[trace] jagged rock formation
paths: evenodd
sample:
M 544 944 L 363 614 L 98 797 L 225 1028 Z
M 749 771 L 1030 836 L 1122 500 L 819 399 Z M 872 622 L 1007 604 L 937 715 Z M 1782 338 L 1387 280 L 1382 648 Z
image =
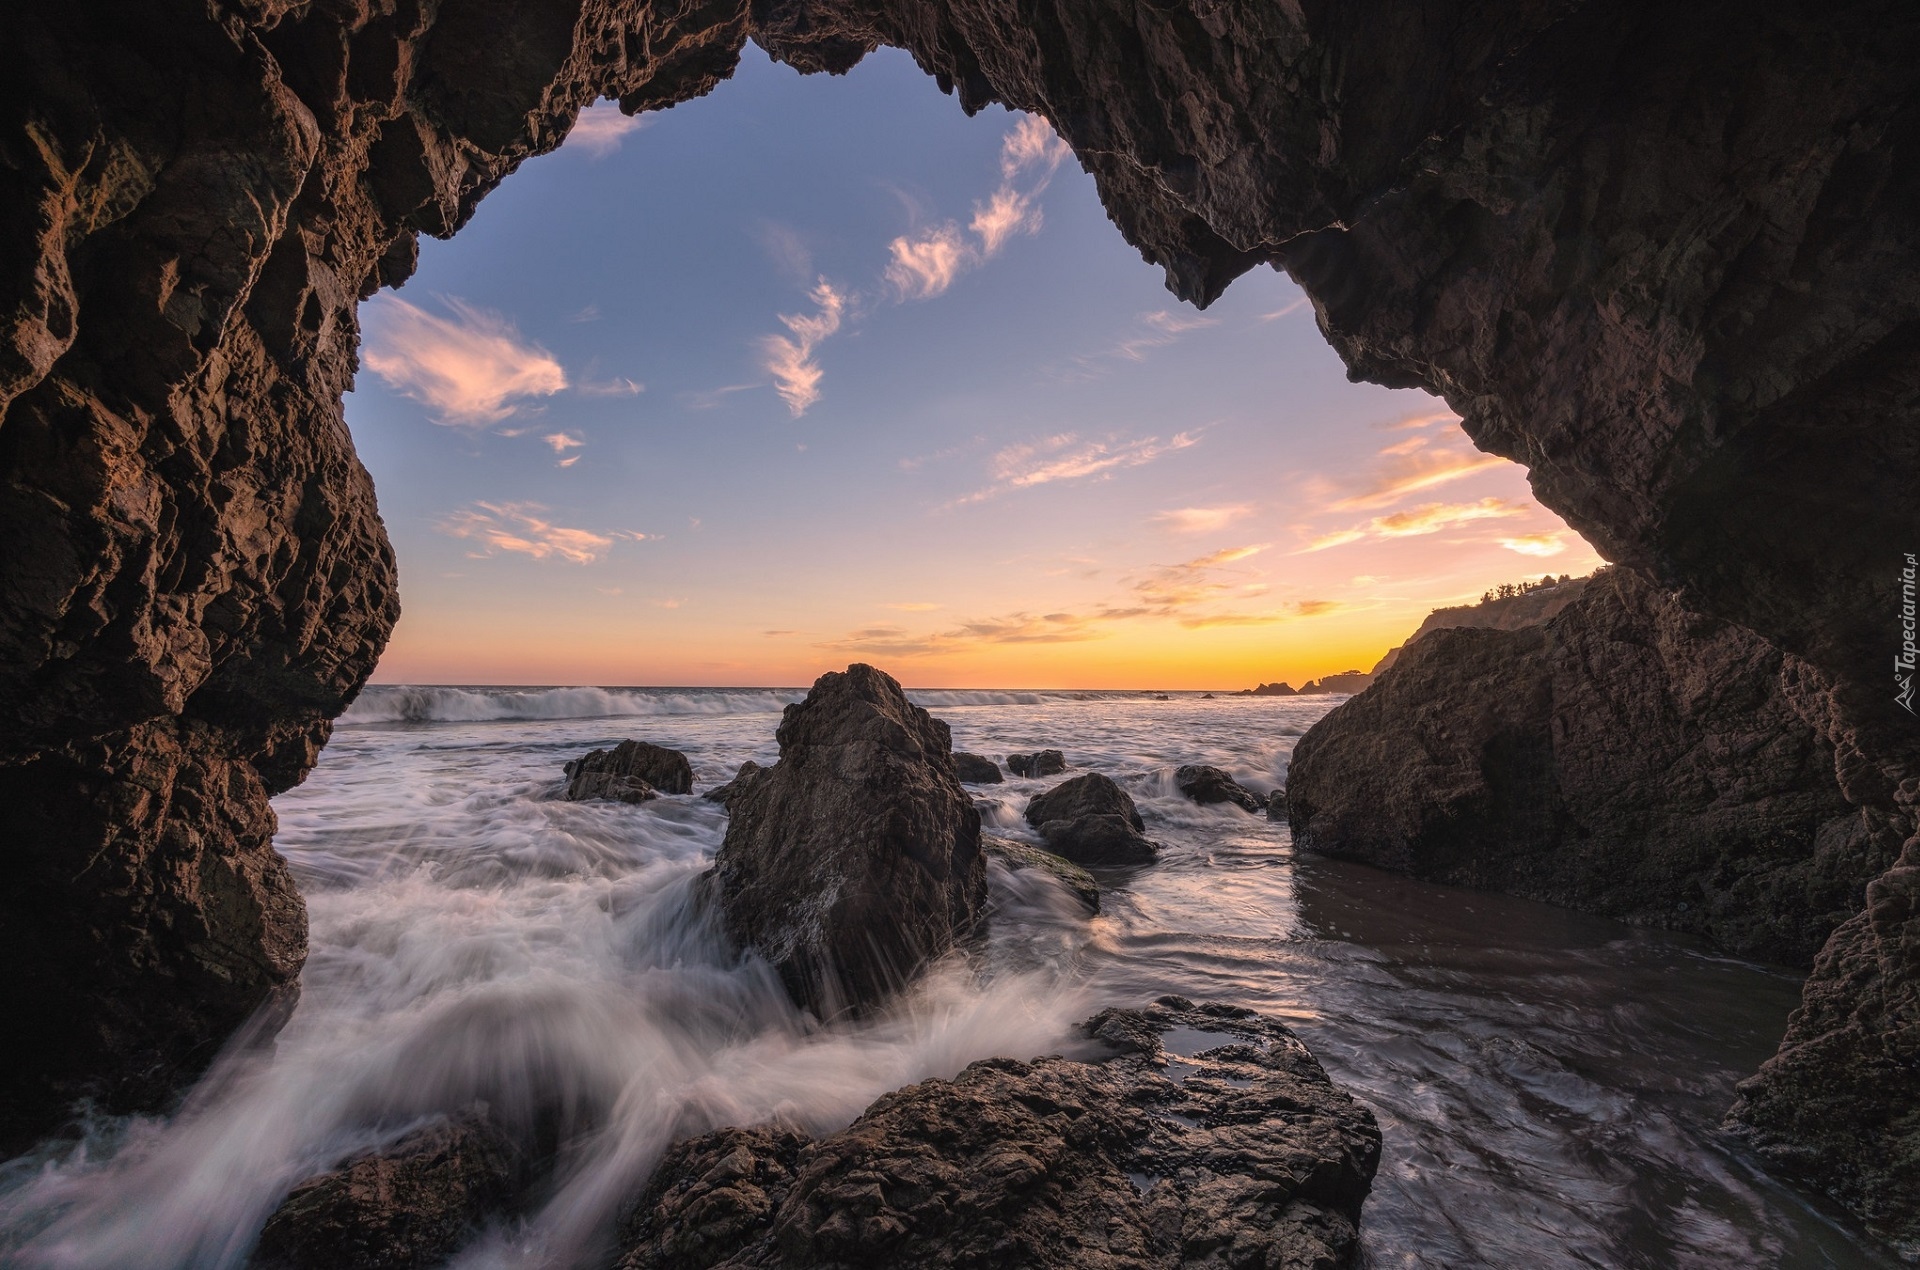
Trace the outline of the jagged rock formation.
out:
M 1890 864 L 1901 845 L 1880 816 L 1852 807 L 1836 782 L 1834 750 L 1805 715 L 1818 699 L 1818 674 L 1737 626 L 1697 616 L 1626 571 L 1599 574 L 1576 601 L 1544 624 L 1512 629 L 1442 628 L 1410 641 L 1398 662 L 1369 691 L 1342 704 L 1310 729 L 1294 749 L 1287 789 L 1294 842 L 1302 849 L 1361 861 L 1432 880 L 1508 892 L 1664 928 L 1697 932 L 1736 954 L 1806 967 L 1834 929 L 1862 907 L 1866 883 Z
M 1351 1264 L 1359 1214 L 1379 1158 L 1380 1136 L 1371 1114 L 1329 1083 L 1316 1061 L 1284 1027 L 1246 1011 L 1168 998 L 1143 1012 L 1108 1010 L 1086 1026 L 1111 1051 L 1103 1058 L 992 1059 L 971 1065 L 953 1081 L 930 1080 L 881 1098 L 847 1130 L 815 1142 L 779 1128 L 724 1129 L 673 1146 L 626 1225 L 620 1270 L 795 1270 L 826 1266 L 1007 1267 L 1011 1270 L 1172 1270 L 1176 1267 L 1241 1266 L 1328 1270 Z M 1170 1054 L 1161 1039 L 1175 1027 L 1202 1033 L 1207 1048 L 1193 1057 Z
M 690 794 L 693 780 L 691 765 L 681 752 L 650 743 L 625 739 L 611 751 L 595 749 L 581 758 L 567 762 L 563 770 L 568 782 L 562 796 L 568 800 L 605 799 L 638 803 L 651 800 L 661 794 Z
M 734 799 L 768 770 L 752 760 L 744 761 L 732 779 L 705 792 L 702 796 L 706 800 L 716 802 L 730 808 Z
M 1370 674 L 1377 677 L 1393 665 L 1405 648 L 1432 630 L 1465 627 L 1484 629 L 1512 630 L 1541 624 L 1579 597 L 1589 578 L 1570 578 L 1550 586 L 1537 586 L 1515 595 L 1486 599 L 1476 604 L 1441 608 L 1433 611 L 1404 643 L 1389 650 L 1372 669 Z
M 984 756 L 963 752 L 956 752 L 953 756 L 958 777 L 963 783 L 992 784 L 1003 783 L 1003 775 L 998 765 Z
M 1030 799 L 1023 816 L 1041 835 L 1051 851 L 1078 865 L 1097 867 L 1119 867 L 1151 863 L 1157 858 L 1158 847 L 1144 836 L 1144 823 L 1130 795 L 1104 774 L 1095 772 L 1074 778 Z
M 1243 787 L 1222 769 L 1206 765 L 1183 765 L 1176 770 L 1175 783 L 1182 793 L 1197 803 L 1204 805 L 1230 803 L 1250 812 L 1259 812 L 1267 806 L 1266 801 Z
M 777 735 L 781 758 L 730 799 L 727 837 L 707 877 L 733 939 L 772 962 L 795 1001 L 824 1019 L 872 1007 L 909 980 L 926 962 L 952 949 L 975 930 L 985 905 L 985 880 L 978 811 L 955 777 L 948 726 L 907 701 L 896 681 L 868 665 L 822 675 L 803 702 L 786 707 Z
M 480 1113 L 429 1124 L 388 1149 L 367 1155 L 297 1186 L 266 1223 L 250 1265 L 255 1270 L 340 1270 L 344 1267 L 380 1267 L 384 1270 L 422 1270 L 443 1264 L 488 1218 L 498 1214 L 524 1180 L 525 1165 L 515 1145 Z
M 4 1016 L 39 1042 L 0 1082 L 0 1136 L 33 1132 L 80 1091 L 151 1106 L 252 1010 L 289 992 L 303 946 L 299 906 L 269 845 L 269 795 L 297 781 L 376 659 L 396 614 L 393 562 L 338 410 L 353 369 L 356 300 L 412 271 L 416 233 L 450 234 L 525 156 L 551 148 L 596 94 L 645 110 L 700 94 L 728 74 L 748 34 L 796 67 L 840 70 L 881 42 L 905 46 L 968 111 L 999 101 L 1046 115 L 1092 171 L 1115 223 L 1185 298 L 1205 303 L 1245 269 L 1275 263 L 1308 288 L 1321 326 L 1357 377 L 1441 393 L 1478 446 L 1527 464 L 1535 492 L 1607 555 L 1813 665 L 1828 682 L 1825 724 L 1850 799 L 1902 826 L 1910 845 L 1819 960 L 1786 1046 L 1742 1104 L 1757 1133 L 1883 1227 L 1920 1240 L 1912 1184 L 1853 1161 L 1920 1147 L 1920 1126 L 1883 1119 L 1889 1089 L 1913 1107 L 1920 1036 L 1919 733 L 1890 697 L 1894 581 L 1920 515 L 1920 163 L 1920 13 L 1894 0 L 1764 5 L 1538 0 L 1409 7 L 1380 0 L 1021 7 L 1008 0 L 722 0 L 708 5 L 611 0 L 331 6 L 161 0 L 136 6 L 13 4 L 0 17 L 8 71 L 0 99 L 0 523 L 10 548 L 0 566 L 0 831 L 17 858 L 0 910 Z

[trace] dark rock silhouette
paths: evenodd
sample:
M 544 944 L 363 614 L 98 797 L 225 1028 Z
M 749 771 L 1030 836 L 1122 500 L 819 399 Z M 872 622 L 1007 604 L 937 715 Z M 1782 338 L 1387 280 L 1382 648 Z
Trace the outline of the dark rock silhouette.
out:
M 681 752 L 645 742 L 625 739 L 612 750 L 593 750 L 582 758 L 565 763 L 564 773 L 568 781 L 563 797 L 570 800 L 605 799 L 639 803 L 663 794 L 684 794 L 692 792 L 691 764 Z
M 982 836 L 982 850 L 989 856 L 997 859 L 1009 869 L 1015 871 L 1036 870 L 1054 878 L 1076 896 L 1091 914 L 1100 912 L 1099 889 L 1097 880 L 1083 869 L 1062 856 L 1007 838 Z
M 1047 749 L 1028 754 L 1009 754 L 1006 759 L 1008 770 L 1018 777 L 1042 777 L 1061 773 L 1068 769 L 1063 754 L 1060 750 Z
M 802 703 L 787 706 L 777 733 L 781 758 L 730 800 L 728 831 L 708 878 L 734 940 L 773 962 L 794 1000 L 823 1019 L 873 1006 L 911 978 L 926 962 L 955 947 L 975 930 L 985 901 L 984 865 L 979 848 L 980 816 L 955 776 L 948 726 L 908 702 L 895 680 L 868 665 L 822 675 Z
M 1263 683 L 1252 689 L 1241 690 L 1237 695 L 1252 696 L 1293 696 L 1298 695 L 1291 685 L 1285 682 Z
M 744 761 L 732 779 L 705 792 L 702 797 L 707 800 L 720 803 L 730 809 L 734 799 L 752 785 L 755 780 L 770 770 L 751 760 Z
M 1306 682 L 1296 695 L 1315 695 L 1339 693 L 1351 694 L 1363 691 L 1372 681 L 1372 675 L 1366 671 L 1351 670 Z
M 1266 806 L 1266 801 L 1240 785 L 1226 772 L 1218 768 L 1205 765 L 1185 765 L 1176 769 L 1175 782 L 1180 791 L 1195 802 L 1203 805 L 1231 803 L 1251 812 L 1261 812 Z
M 1806 967 L 1834 929 L 1863 906 L 1865 885 L 1899 853 L 1882 820 L 1849 805 L 1834 776 L 1835 752 L 1805 715 L 1819 701 L 1809 668 L 1736 627 L 1697 616 L 1624 571 L 1610 570 L 1546 623 L 1514 629 L 1441 628 L 1415 639 L 1373 687 L 1322 718 L 1294 749 L 1287 788 L 1294 842 L 1301 849 L 1358 860 L 1432 880 L 1504 891 L 1659 927 L 1695 932 L 1740 955 Z
M 956 752 L 953 757 L 958 778 L 964 783 L 985 784 L 1003 783 L 1003 775 L 998 765 L 990 759 L 972 753 Z
M 1031 799 L 1025 811 L 1025 820 L 1040 832 L 1050 850 L 1077 864 L 1097 867 L 1145 864 L 1157 859 L 1158 847 L 1143 835 L 1144 824 L 1130 796 L 1103 773 L 1090 773 L 1067 781 Z
M 252 1270 L 339 1270 L 343 1267 L 391 1267 L 395 1270 L 422 1270 L 443 1264 L 489 1217 L 498 1216 L 521 1182 L 522 1167 L 515 1145 L 478 1114 L 426 1126 L 392 1146 L 298 1185 L 267 1222 L 251 1262 Z
M 1541 624 L 1579 597 L 1589 579 L 1568 578 L 1552 585 L 1536 585 L 1512 595 L 1487 598 L 1476 604 L 1441 608 L 1433 611 L 1404 643 L 1388 651 L 1369 673 L 1376 677 L 1392 666 L 1405 647 L 1432 630 L 1463 627 L 1509 630 Z
M 991 1059 L 971 1065 L 952 1081 L 932 1080 L 884 1096 L 845 1131 L 814 1141 L 777 1128 L 725 1129 L 671 1147 L 622 1233 L 620 1270 L 715 1270 L 723 1266 L 785 1270 L 829 1266 L 995 1267 L 1076 1270 L 1213 1265 L 1338 1268 L 1351 1263 L 1359 1215 L 1379 1159 L 1380 1135 L 1371 1114 L 1330 1083 L 1317 1062 L 1283 1026 L 1249 1012 L 1168 998 L 1144 1011 L 1107 1011 L 1085 1025 L 1098 1053 L 1087 1058 Z M 1177 1028 L 1205 1046 L 1195 1055 L 1169 1053 L 1161 1043 Z

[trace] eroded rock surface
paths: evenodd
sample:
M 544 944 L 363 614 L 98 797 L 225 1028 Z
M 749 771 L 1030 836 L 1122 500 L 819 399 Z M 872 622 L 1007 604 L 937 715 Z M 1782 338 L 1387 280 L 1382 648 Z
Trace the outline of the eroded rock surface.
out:
M 1150 863 L 1157 858 L 1158 847 L 1144 836 L 1144 823 L 1130 795 L 1103 773 L 1090 773 L 1064 782 L 1030 799 L 1023 816 L 1039 832 L 1052 851 L 1077 864 L 1098 867 L 1115 867 Z
M 298 1185 L 267 1222 L 251 1263 L 253 1270 L 419 1270 L 443 1264 L 485 1220 L 500 1216 L 524 1172 L 515 1145 L 478 1114 L 432 1124 L 411 1134 L 389 1149 L 366 1156 Z
M 796 1270 L 846 1266 L 902 1266 L 980 1270 L 1172 1270 L 1176 1267 L 1260 1266 L 1276 1270 L 1335 1270 L 1351 1263 L 1360 1211 L 1377 1165 L 1381 1139 L 1371 1114 L 1330 1083 L 1316 1061 L 1283 1026 L 1245 1011 L 1167 999 L 1144 1011 L 1106 1011 L 1086 1026 L 1100 1053 L 1081 1058 L 993 1059 L 972 1064 L 953 1081 L 931 1080 L 883 1097 L 845 1131 L 813 1142 L 777 1129 L 725 1129 L 672 1147 L 626 1225 L 621 1270 Z M 1175 1036 L 1193 1056 L 1168 1052 Z
M 907 701 L 896 681 L 868 665 L 822 675 L 804 701 L 787 707 L 777 733 L 781 758 L 730 800 L 728 832 L 709 877 L 732 938 L 769 959 L 796 1001 L 823 1019 L 875 1005 L 975 929 L 986 901 L 979 814 L 954 773 L 949 727 Z
M 660 794 L 690 794 L 693 780 L 691 765 L 681 752 L 647 742 L 625 739 L 610 751 L 597 749 L 563 766 L 568 783 L 562 796 L 569 800 L 605 799 L 637 803 L 648 801 Z
M 1544 624 L 1512 630 L 1439 628 L 1413 641 L 1373 688 L 1330 712 L 1297 744 L 1286 786 L 1294 841 L 1305 850 L 1358 860 L 1432 880 L 1509 892 L 1640 923 L 1699 933 L 1737 954 L 1807 967 L 1833 930 L 1861 908 L 1867 883 L 1897 856 L 1901 838 L 1884 815 L 1850 805 L 1835 776 L 1836 751 L 1807 716 L 1821 700 L 1817 673 L 1738 627 L 1698 616 L 1623 570 L 1599 574 L 1574 602 Z
M 705 792 L 702 797 L 731 808 L 732 800 L 768 770 L 752 760 L 744 761 L 732 779 Z

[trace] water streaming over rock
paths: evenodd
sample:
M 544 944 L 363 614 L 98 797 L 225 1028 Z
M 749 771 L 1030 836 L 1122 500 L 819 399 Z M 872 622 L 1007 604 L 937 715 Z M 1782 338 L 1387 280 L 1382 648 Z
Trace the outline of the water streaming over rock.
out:
M 457 1266 L 592 1265 L 614 1219 L 670 1140 L 711 1127 L 779 1118 L 816 1132 L 846 1124 L 880 1093 L 993 1054 L 1029 1056 L 1070 1046 L 1071 1024 L 1104 1004 L 1136 1004 L 1163 991 L 1233 1001 L 1289 1020 L 1329 1070 L 1380 1115 L 1387 1151 L 1362 1230 L 1368 1267 L 1881 1265 L 1801 1198 L 1761 1174 L 1714 1128 L 1736 1081 L 1771 1051 L 1797 995 L 1796 979 L 1676 940 L 1519 901 L 1432 887 L 1322 860 L 1294 860 L 1283 827 L 1229 805 L 1199 807 L 1179 795 L 1172 773 L 1182 763 L 1213 763 L 1258 792 L 1282 783 L 1293 741 L 1336 699 L 1242 699 L 1107 693 L 910 693 L 953 726 L 956 747 L 993 756 L 1051 746 L 1124 784 L 1165 852 L 1155 867 L 1106 875 L 1097 919 L 1042 874 L 993 869 L 994 910 L 986 955 L 945 963 L 886 1015 L 822 1031 L 793 1009 L 766 965 L 729 949 L 690 892 L 724 835 L 724 811 L 693 794 L 634 805 L 558 801 L 562 761 L 629 735 L 686 751 L 700 791 L 726 780 L 744 759 L 773 762 L 777 710 L 799 690 L 371 689 L 347 716 L 309 783 L 279 799 L 280 842 L 310 902 L 313 944 L 298 1011 L 269 1047 L 237 1041 L 172 1118 L 94 1118 L 83 1141 L 51 1144 L 0 1174 L 0 1256 L 28 1267 L 239 1267 L 268 1214 L 299 1180 L 476 1102 L 555 1151 L 551 1182 L 475 1240 Z M 1057 777 L 977 788 L 988 831 L 1036 842 L 1020 811 Z

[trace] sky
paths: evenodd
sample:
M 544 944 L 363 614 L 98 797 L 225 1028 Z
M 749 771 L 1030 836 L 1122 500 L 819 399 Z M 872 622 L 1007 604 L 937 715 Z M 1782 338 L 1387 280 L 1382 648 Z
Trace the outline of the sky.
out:
M 425 240 L 416 276 L 363 305 L 361 368 L 346 413 L 399 558 L 403 614 L 375 678 L 390 683 L 792 686 L 863 660 L 916 687 L 1236 688 L 1369 667 L 1436 606 L 1469 601 L 1500 582 L 1591 571 L 1600 558 L 1530 495 L 1523 468 L 1473 449 L 1440 399 L 1348 381 L 1297 286 L 1270 269 L 1245 276 L 1205 313 L 1176 301 L 1108 221 L 1088 177 L 1042 119 L 996 108 L 970 119 L 901 53 L 883 49 L 844 77 L 800 76 L 749 45 L 738 74 L 706 98 L 635 119 L 596 104 L 557 152 L 523 164 L 450 242 Z

